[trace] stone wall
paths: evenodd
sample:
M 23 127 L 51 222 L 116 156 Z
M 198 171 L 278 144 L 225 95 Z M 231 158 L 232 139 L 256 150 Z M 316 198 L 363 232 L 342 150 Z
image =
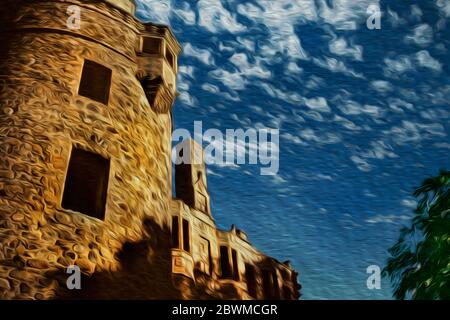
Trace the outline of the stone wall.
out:
M 141 37 L 156 34 L 162 37 L 176 54 L 179 46 L 168 28 L 141 23 L 126 12 L 133 7 L 116 7 L 133 1 L 43 0 L 3 0 L 0 4 L 0 165 L 0 299 L 136 299 L 249 298 L 244 277 L 245 261 L 274 269 L 284 269 L 295 275 L 289 267 L 259 253 L 237 231 L 223 232 L 217 230 L 208 208 L 206 215 L 172 198 L 171 134 L 172 130 L 171 107 L 175 90 L 176 68 L 157 91 L 154 101 L 161 105 L 150 105 L 147 97 L 154 93 L 144 91 L 140 80 L 166 74 L 152 74 L 152 70 L 161 70 L 169 68 L 163 57 L 153 58 L 140 52 Z M 88 151 L 110 160 L 110 166 L 104 219 L 98 219 L 63 207 L 62 202 L 72 148 Z M 93 61 L 112 70 L 109 98 L 105 104 L 78 94 L 85 60 Z M 239 280 L 222 279 L 219 268 L 219 248 L 222 244 L 235 247 L 243 258 L 240 263 L 241 276 Z M 177 215 L 188 219 L 193 227 L 190 242 L 192 253 L 172 246 L 172 218 Z M 78 265 L 83 273 L 82 290 L 67 290 L 65 270 L 72 265 Z M 71 30 L 66 27 L 67 7 L 75 4 L 81 7 L 82 26 L 80 30 Z M 210 240 L 213 266 L 208 274 L 201 265 L 200 240 L 202 236 Z M 286 281 L 293 291 L 292 298 L 297 298 L 296 276 Z
M 98 8 L 91 3 L 56 1 L 27 1 L 17 14 L 16 25 L 1 36 L 3 41 L 9 41 L 9 50 L 1 57 L 0 66 L 0 279 L 0 296 L 4 298 L 53 298 L 59 285 L 48 274 L 59 273 L 70 265 L 79 265 L 85 274 L 116 272 L 121 266 L 117 257 L 125 243 L 138 243 L 148 236 L 142 222 L 149 218 L 154 222 L 153 229 L 164 230 L 168 225 L 167 214 L 171 196 L 170 130 L 171 126 L 170 114 L 156 114 L 149 105 L 142 88 L 136 77 L 137 66 L 133 59 L 138 36 L 137 23 L 130 18 L 123 20 L 123 13 L 103 5 Z M 72 145 L 90 151 L 110 159 L 111 165 L 105 220 L 101 221 L 61 207 L 62 193 Z M 111 91 L 108 105 L 101 104 L 77 94 L 84 59 L 93 60 L 112 69 Z M 82 6 L 83 27 L 79 33 L 73 33 L 66 28 L 66 6 L 75 3 Z

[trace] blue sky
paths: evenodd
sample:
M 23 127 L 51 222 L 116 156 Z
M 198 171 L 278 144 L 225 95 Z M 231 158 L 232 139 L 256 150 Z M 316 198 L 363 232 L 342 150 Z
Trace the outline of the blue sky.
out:
M 400 226 L 408 224 L 416 202 L 410 193 L 425 177 L 436 174 L 440 168 L 450 168 L 450 76 L 449 61 L 450 39 L 450 0 L 401 1 L 347 0 L 252 0 L 200 0 L 196 1 L 140 0 L 138 15 L 143 20 L 170 25 L 183 47 L 179 62 L 178 99 L 174 107 L 175 127 L 193 130 L 193 121 L 203 121 L 203 129 L 276 128 L 280 130 L 280 170 L 277 176 L 261 176 L 258 165 L 208 166 L 208 180 L 214 214 L 218 226 L 227 230 L 233 222 L 247 232 L 252 243 L 264 252 L 282 260 L 290 260 L 299 272 L 305 299 L 391 299 L 388 280 L 383 278 L 381 290 L 368 290 L 366 268 L 374 264 L 383 267 L 388 256 L 386 251 L 397 239 Z M 379 5 L 382 12 L 381 29 L 369 30 L 366 25 L 368 6 Z

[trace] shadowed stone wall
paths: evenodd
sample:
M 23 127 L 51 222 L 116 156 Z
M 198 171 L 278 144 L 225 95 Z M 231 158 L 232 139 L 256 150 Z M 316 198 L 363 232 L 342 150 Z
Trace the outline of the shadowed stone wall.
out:
M 1 41 L 8 41 L 8 49 L 0 59 L 0 293 L 3 298 L 52 298 L 58 285 L 43 273 L 64 270 L 70 265 L 78 265 L 86 275 L 96 272 L 113 272 L 120 268 L 116 255 L 126 242 L 140 242 L 144 237 L 142 222 L 150 217 L 161 229 L 168 228 L 167 214 L 171 197 L 171 162 L 169 157 L 171 144 L 171 114 L 156 114 L 149 105 L 136 74 L 135 52 L 140 26 L 133 18 L 110 6 L 91 2 L 43 1 L 1 2 L 2 12 L 15 15 L 14 22 L 3 29 Z M 72 146 L 99 154 L 111 161 L 105 219 L 101 221 L 73 211 L 62 209 L 61 204 L 66 173 Z M 113 70 L 108 106 L 77 94 L 84 59 L 92 60 Z M 77 4 L 81 7 L 82 27 L 78 33 L 66 28 L 67 5 Z M 17 6 L 17 10 L 9 12 L 8 5 Z

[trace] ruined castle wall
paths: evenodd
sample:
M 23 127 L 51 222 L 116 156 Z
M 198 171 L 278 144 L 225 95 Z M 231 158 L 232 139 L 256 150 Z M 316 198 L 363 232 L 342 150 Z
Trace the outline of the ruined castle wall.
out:
M 0 298 L 57 298 L 61 285 L 51 275 L 63 271 L 70 265 L 77 265 L 87 274 L 117 271 L 124 267 L 119 263 L 117 254 L 122 251 L 124 243 L 137 243 L 153 232 L 165 230 L 170 216 L 167 212 L 171 197 L 170 114 L 156 114 L 148 104 L 141 86 L 135 76 L 137 68 L 134 58 L 139 26 L 133 18 L 124 16 L 123 12 L 103 4 L 94 5 L 76 1 L 40 1 L 23 5 L 17 15 L 16 23 L 4 39 L 12 39 L 0 63 L 0 291 Z M 111 161 L 105 219 L 103 221 L 60 207 L 72 145 L 101 155 Z M 112 81 L 108 106 L 77 94 L 84 59 L 92 60 L 112 69 Z M 66 6 L 76 3 L 82 7 L 82 27 L 80 31 L 67 30 Z M 149 230 L 142 222 L 149 218 L 154 222 Z

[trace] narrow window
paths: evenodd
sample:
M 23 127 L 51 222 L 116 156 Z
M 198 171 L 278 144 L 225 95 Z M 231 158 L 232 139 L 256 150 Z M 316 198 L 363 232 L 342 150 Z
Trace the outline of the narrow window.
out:
M 245 274 L 247 285 L 247 289 L 250 296 L 256 299 L 257 299 L 256 284 L 256 274 L 255 267 L 249 264 L 246 264 L 245 267 Z
M 172 219 L 172 244 L 173 248 L 179 248 L 179 218 L 176 216 L 175 215 Z
M 263 270 L 262 274 L 263 282 L 263 287 L 264 299 L 270 299 L 273 297 L 272 288 L 272 275 L 271 271 L 267 270 Z
M 168 62 L 172 69 L 175 69 L 175 60 L 174 56 L 172 52 L 169 48 L 166 47 L 166 58 Z
M 229 258 L 228 247 L 224 246 L 221 246 L 220 249 L 220 256 L 221 270 L 222 278 L 231 278 L 231 270 Z
M 237 254 L 236 250 L 232 249 L 232 254 L 233 272 L 233 279 L 237 281 L 239 281 L 240 278 L 239 275 L 238 263 Z
M 200 260 L 200 267 L 199 269 L 204 273 L 210 275 L 212 274 L 212 263 L 211 252 L 210 241 L 200 236 L 198 248 L 199 246 Z
M 272 288 L 273 294 L 273 298 L 278 299 L 280 299 L 280 290 L 278 280 L 277 272 L 274 269 L 272 272 L 272 278 L 273 290 Z
M 108 104 L 112 73 L 111 69 L 105 67 L 95 62 L 89 60 L 85 60 L 83 67 L 82 75 L 79 90 L 79 95 L 84 96 L 93 100 L 104 104 Z
M 142 51 L 145 53 L 150 54 L 161 54 L 162 40 L 161 38 L 144 37 L 143 40 L 143 47 Z
M 189 222 L 185 219 L 183 219 L 183 249 L 188 252 L 190 252 L 190 239 L 189 226 Z
M 75 211 L 100 219 L 104 219 L 110 166 L 110 161 L 96 154 L 75 148 L 72 151 L 65 183 L 62 205 L 63 208 Z

